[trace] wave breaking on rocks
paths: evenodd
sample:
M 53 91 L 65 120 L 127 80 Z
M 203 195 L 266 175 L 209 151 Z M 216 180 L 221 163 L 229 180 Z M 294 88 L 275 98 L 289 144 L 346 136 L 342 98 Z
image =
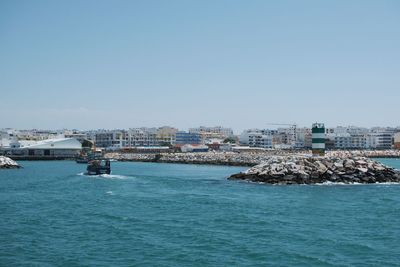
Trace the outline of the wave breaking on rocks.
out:
M 236 180 L 245 180 L 255 182 L 273 184 L 319 184 L 328 182 L 349 184 L 358 183 L 366 184 L 367 183 L 377 183 L 400 182 L 400 172 L 371 159 L 363 157 L 354 157 L 342 158 L 336 157 L 288 156 L 270 156 L 266 161 L 240 173 L 232 175 L 227 179 Z

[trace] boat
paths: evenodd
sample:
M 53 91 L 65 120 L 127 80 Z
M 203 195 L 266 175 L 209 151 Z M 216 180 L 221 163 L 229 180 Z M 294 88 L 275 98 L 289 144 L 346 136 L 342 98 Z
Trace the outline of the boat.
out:
M 87 171 L 86 175 L 95 175 L 110 174 L 111 172 L 111 167 L 110 160 L 106 159 L 102 159 L 100 160 L 92 160 L 88 162 Z
M 93 148 L 87 148 L 83 149 L 79 155 L 75 158 L 76 163 L 81 163 L 86 164 L 93 160 L 98 160 L 103 158 L 104 157 L 104 153 L 102 149 L 96 148 L 94 144 L 93 143 Z
M 75 163 L 82 163 L 87 164 L 89 162 L 89 158 L 86 156 L 81 156 L 77 157 L 75 161 L 77 162 Z

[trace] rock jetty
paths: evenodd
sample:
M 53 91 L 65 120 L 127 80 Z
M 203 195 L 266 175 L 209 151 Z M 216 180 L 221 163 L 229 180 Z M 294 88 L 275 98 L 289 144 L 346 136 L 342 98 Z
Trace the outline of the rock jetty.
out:
M 273 156 L 304 156 L 311 155 L 311 150 L 264 150 L 266 151 L 250 152 L 220 152 L 214 151 L 190 153 L 162 153 L 158 154 L 150 153 L 136 153 L 110 152 L 105 155 L 106 158 L 113 159 L 120 161 L 136 161 L 149 162 L 195 164 L 209 164 L 220 165 L 243 166 L 254 166 L 262 163 L 268 160 Z M 400 158 L 400 150 L 354 150 L 350 151 L 342 150 L 335 150 L 333 151 L 327 151 L 326 156 L 333 158 L 342 158 L 365 157 L 371 158 L 378 157 L 387 157 Z
M 151 154 L 129 153 L 109 153 L 104 156 L 107 158 L 114 159 L 120 161 L 137 161 L 148 162 L 171 163 L 194 164 L 228 165 L 231 166 L 254 166 L 263 162 L 268 159 L 271 155 L 270 153 L 244 152 L 239 153 L 233 152 L 197 152 L 195 153 L 171 153 Z
M 400 150 L 397 150 L 391 149 L 389 150 L 335 150 L 327 151 L 326 154 L 327 156 L 346 157 L 358 157 L 379 158 L 400 158 Z
M 400 172 L 368 158 L 364 157 L 349 157 L 345 158 L 333 157 L 292 156 L 271 156 L 268 160 L 245 171 L 231 176 L 227 179 L 238 180 L 243 180 L 273 184 L 312 184 L 329 182 L 350 184 L 353 183 L 371 183 L 394 182 L 400 182 Z
M 0 156 L 0 169 L 5 168 L 20 168 L 20 165 L 16 162 L 13 160 L 9 158 L 4 156 Z

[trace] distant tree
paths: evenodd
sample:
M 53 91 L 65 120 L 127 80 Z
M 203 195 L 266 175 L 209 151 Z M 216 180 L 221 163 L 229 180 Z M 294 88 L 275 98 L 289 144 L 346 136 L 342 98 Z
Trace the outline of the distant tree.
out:
M 227 137 L 229 138 L 224 139 L 223 143 L 236 143 L 237 139 L 236 141 L 236 138 L 232 137 Z

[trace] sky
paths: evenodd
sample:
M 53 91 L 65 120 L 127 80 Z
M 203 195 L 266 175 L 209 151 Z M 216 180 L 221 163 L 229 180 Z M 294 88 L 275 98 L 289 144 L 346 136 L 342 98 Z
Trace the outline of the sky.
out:
M 0 127 L 53 129 L 67 128 L 86 129 L 107 129 L 170 125 L 183 129 L 202 125 L 231 127 L 237 132 L 249 128 L 268 128 L 268 123 L 296 123 L 300 126 L 310 126 L 314 122 L 323 122 L 329 127 L 338 125 L 379 126 L 399 126 L 400 107 L 400 1 L 357 1 L 353 0 L 323 1 L 260 1 L 216 0 L 188 1 L 184 0 L 106 1 L 99 0 L 43 1 L 0 0 Z

